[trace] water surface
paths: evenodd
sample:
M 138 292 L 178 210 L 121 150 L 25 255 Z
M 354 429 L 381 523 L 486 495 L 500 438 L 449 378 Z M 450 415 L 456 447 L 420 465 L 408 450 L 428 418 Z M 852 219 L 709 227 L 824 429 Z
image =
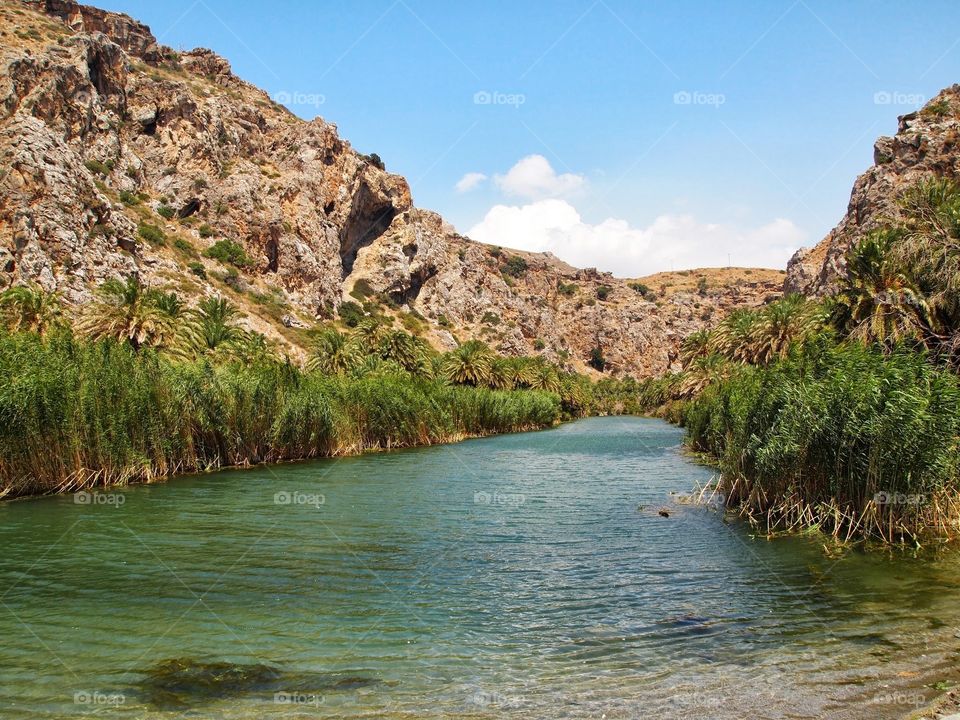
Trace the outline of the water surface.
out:
M 927 684 L 950 679 L 960 615 L 960 565 L 954 555 L 922 558 L 853 552 L 831 557 L 813 540 L 760 541 L 718 512 L 677 505 L 671 494 L 708 480 L 711 473 L 680 454 L 681 431 L 653 419 L 612 418 L 581 421 L 549 431 L 471 441 L 459 445 L 212 474 L 92 496 L 51 498 L 0 505 L 0 718 L 239 718 L 411 717 L 633 718 L 889 718 L 905 716 L 935 692 Z

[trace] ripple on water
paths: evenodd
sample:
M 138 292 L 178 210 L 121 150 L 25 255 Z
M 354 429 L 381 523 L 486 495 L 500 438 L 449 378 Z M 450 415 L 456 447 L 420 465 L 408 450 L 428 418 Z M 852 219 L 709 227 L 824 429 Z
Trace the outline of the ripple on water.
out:
M 14 550 L 0 556 L 1 718 L 63 718 L 91 714 L 120 718 L 494 718 L 652 717 L 665 718 L 890 718 L 902 716 L 933 691 L 913 689 L 948 677 L 940 661 L 958 645 L 953 631 L 960 623 L 956 556 L 915 559 L 854 553 L 830 560 L 810 540 L 757 541 L 716 512 L 676 504 L 673 497 L 712 475 L 679 454 L 680 431 L 657 421 L 613 417 L 573 423 L 551 431 L 471 441 L 460 445 L 206 475 L 125 490 L 123 506 L 89 507 L 59 497 L 0 505 L 0 541 Z M 277 492 L 323 494 L 321 506 L 273 503 Z

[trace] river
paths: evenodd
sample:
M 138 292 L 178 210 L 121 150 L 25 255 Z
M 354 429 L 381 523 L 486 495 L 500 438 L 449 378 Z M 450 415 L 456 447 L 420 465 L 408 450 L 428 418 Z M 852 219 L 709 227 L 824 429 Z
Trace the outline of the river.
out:
M 712 475 L 681 453 L 682 432 L 658 420 L 597 417 L 541 432 L 496 437 L 430 448 L 182 477 L 168 483 L 7 503 L 0 507 L 0 717 L 5 718 L 425 718 L 864 718 L 902 718 L 935 694 L 934 683 L 956 679 L 950 663 L 960 645 L 960 562 L 956 554 L 827 553 L 814 538 L 754 539 L 747 527 L 715 510 L 678 504 L 674 498 Z

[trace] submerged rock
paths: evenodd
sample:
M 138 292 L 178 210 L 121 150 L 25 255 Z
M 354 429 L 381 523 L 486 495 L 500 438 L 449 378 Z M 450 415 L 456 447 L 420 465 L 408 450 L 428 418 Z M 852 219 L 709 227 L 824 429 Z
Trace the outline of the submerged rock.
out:
M 203 661 L 187 658 L 177 658 L 160 662 L 147 670 L 138 688 L 145 701 L 160 709 L 183 709 L 217 700 L 242 696 L 271 695 L 282 692 L 319 695 L 325 692 L 361 688 L 377 684 L 379 680 L 365 674 L 351 672 L 301 673 L 286 671 L 274 665 L 233 663 L 222 661 Z

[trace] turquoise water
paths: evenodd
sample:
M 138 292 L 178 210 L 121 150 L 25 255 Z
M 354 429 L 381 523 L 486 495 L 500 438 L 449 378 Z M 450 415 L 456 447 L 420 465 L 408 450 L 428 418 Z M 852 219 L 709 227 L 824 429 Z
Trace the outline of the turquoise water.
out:
M 880 718 L 905 716 L 934 693 L 926 684 L 949 679 L 960 625 L 960 566 L 953 554 L 922 559 L 852 552 L 832 558 L 813 540 L 760 541 L 716 511 L 677 504 L 671 494 L 710 479 L 710 472 L 680 454 L 681 431 L 655 420 L 612 418 L 585 420 L 548 431 L 470 441 L 458 445 L 189 477 L 93 496 L 51 498 L 0 505 L 0 717 L 232 718 L 435 717 Z

